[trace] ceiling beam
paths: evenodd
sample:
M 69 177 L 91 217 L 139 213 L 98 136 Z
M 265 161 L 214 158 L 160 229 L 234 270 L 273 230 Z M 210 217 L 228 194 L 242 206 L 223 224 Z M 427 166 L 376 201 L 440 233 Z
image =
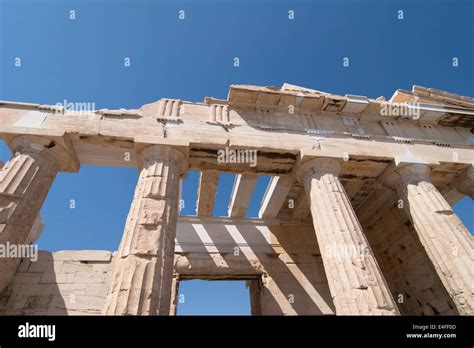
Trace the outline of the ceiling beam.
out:
M 201 171 L 198 190 L 197 216 L 212 216 L 218 181 L 219 176 L 219 172 L 215 171 Z
M 292 186 L 293 182 L 292 177 L 288 176 L 273 176 L 268 184 L 267 189 L 262 200 L 261 206 L 259 212 L 259 218 L 273 218 L 277 216 L 282 206 L 285 201 Z
M 235 178 L 234 184 L 231 197 L 228 208 L 228 217 L 244 217 L 251 199 L 252 195 L 258 176 L 254 174 L 237 174 Z

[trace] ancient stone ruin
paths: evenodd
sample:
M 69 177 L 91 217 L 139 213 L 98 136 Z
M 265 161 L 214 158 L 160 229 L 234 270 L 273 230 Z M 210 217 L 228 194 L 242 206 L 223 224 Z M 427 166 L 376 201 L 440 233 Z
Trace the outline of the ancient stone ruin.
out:
M 165 98 L 135 110 L 94 110 L 13 102 L 0 102 L 0 135 L 14 154 L 0 171 L 0 245 L 27 245 L 35 242 L 43 229 L 39 210 L 58 172 L 78 172 L 81 165 L 138 167 L 139 177 L 119 250 L 113 252 L 96 250 L 41 252 L 36 263 L 27 258 L 4 257 L 0 259 L 0 314 L 69 314 L 170 315 L 176 314 L 178 285 L 182 279 L 240 279 L 248 281 L 253 315 L 335 314 L 340 315 L 393 315 L 474 314 L 473 237 L 450 207 L 464 196 L 474 196 L 474 99 L 415 85 L 411 91 L 397 90 L 389 101 L 352 95 L 340 96 L 286 84 L 282 88 L 232 85 L 226 101 L 207 97 L 201 104 Z M 179 216 L 180 181 L 191 169 L 200 171 L 197 216 Z M 218 178 L 221 172 L 237 173 L 226 217 L 212 216 Z M 244 218 L 258 175 L 271 175 L 257 218 Z

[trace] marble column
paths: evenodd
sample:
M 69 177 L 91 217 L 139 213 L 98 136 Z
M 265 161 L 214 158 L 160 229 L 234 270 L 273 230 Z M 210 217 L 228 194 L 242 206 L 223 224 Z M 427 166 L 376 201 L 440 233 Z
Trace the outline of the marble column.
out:
M 336 310 L 336 315 L 399 315 L 398 310 L 388 287 L 360 225 L 346 193 L 338 177 L 340 165 L 336 159 L 312 159 L 303 164 L 297 172 L 297 179 L 304 185 L 306 194 L 309 200 L 314 227 L 331 293 Z
M 442 195 L 431 182 L 429 176 L 430 169 L 428 165 L 422 164 L 409 164 L 401 166 L 394 171 L 385 182 L 386 186 L 395 191 L 403 202 L 403 206 L 412 222 L 420 240 L 446 289 L 453 300 L 460 314 L 474 314 L 474 259 L 473 238 Z
M 10 145 L 14 153 L 12 159 L 7 162 L 0 171 L 0 244 L 7 255 L 1 256 L 8 256 L 14 249 L 28 244 L 28 237 L 59 168 L 58 161 L 54 154 L 58 149 L 53 147 L 52 142 L 48 139 L 40 137 L 23 135 L 14 138 Z M 0 292 L 8 285 L 21 261 L 21 257 L 0 257 Z
M 119 315 L 169 315 L 171 303 L 174 253 L 179 194 L 179 185 L 180 177 L 188 168 L 187 159 L 180 151 L 172 147 L 164 145 L 151 145 L 139 152 L 140 175 L 126 223 L 122 240 L 114 262 L 114 269 L 104 313 Z

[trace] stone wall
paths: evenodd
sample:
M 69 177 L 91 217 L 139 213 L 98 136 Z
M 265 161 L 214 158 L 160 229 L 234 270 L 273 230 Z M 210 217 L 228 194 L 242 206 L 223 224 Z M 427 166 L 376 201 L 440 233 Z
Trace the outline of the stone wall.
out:
M 261 253 L 251 254 L 241 254 L 237 256 L 231 253 L 216 253 L 208 254 L 207 253 L 175 254 L 175 269 L 178 285 L 180 280 L 192 279 L 217 280 L 239 279 L 248 280 L 249 285 L 252 314 L 257 315 L 287 315 L 334 314 L 334 309 L 320 256 L 311 254 L 293 254 L 279 253 L 265 254 Z
M 262 286 L 260 296 L 261 315 L 306 315 L 335 314 L 334 306 L 325 275 L 320 255 L 304 254 L 293 255 L 285 254 L 280 254 L 269 263 L 263 276 Z
M 11 283 L 0 295 L 0 315 L 81 315 L 100 314 L 106 299 L 108 275 L 112 258 L 112 253 L 107 251 L 82 250 L 80 251 L 63 251 L 51 253 L 40 250 L 37 261 L 32 262 L 28 259 L 23 259 Z
M 398 208 L 395 203 L 391 208 L 386 211 L 372 227 L 366 227 L 365 232 L 373 250 L 401 314 L 414 315 L 459 315 L 455 305 L 444 287 L 418 237 L 404 210 Z
M 178 234 L 179 247 L 175 257 L 175 271 L 179 287 L 179 279 L 241 279 L 248 280 L 253 315 L 285 315 L 334 314 L 334 308 L 315 235 L 312 226 L 292 225 L 273 225 L 261 230 L 249 225 L 243 226 L 236 225 L 236 229 L 225 231 L 219 226 L 205 226 L 209 236 L 209 241 L 213 241 L 212 245 L 202 245 L 196 241 L 200 240 L 188 229 L 179 229 L 187 232 Z M 232 240 L 240 241 L 239 253 L 235 253 L 234 244 L 228 242 Z

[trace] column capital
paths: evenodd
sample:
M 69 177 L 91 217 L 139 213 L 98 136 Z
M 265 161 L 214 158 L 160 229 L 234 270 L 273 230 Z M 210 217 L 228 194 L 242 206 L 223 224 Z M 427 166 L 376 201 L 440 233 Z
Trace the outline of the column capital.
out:
M 187 156 L 179 149 L 175 147 L 169 145 L 159 144 L 153 144 L 145 147 L 137 151 L 137 162 L 140 169 L 144 166 L 145 162 L 155 159 L 159 160 L 168 159 L 173 162 L 177 165 L 178 171 L 180 176 L 186 173 L 189 166 L 189 162 Z
M 77 172 L 79 169 L 80 165 L 73 148 L 72 144 L 66 134 L 60 137 L 56 136 L 52 137 L 31 135 L 20 135 L 12 138 L 7 142 L 15 157 L 18 154 L 36 154 L 44 157 L 52 161 L 56 167 L 58 171 Z
M 383 185 L 390 189 L 395 190 L 398 185 L 402 184 L 406 185 L 410 183 L 417 183 L 423 181 L 430 181 L 429 176 L 430 172 L 430 168 L 428 164 L 416 163 L 411 164 L 402 164 L 394 168 L 394 170 L 387 174 L 385 180 L 383 180 Z
M 304 184 L 307 179 L 315 175 L 320 176 L 324 174 L 332 174 L 336 176 L 339 174 L 341 167 L 340 161 L 336 159 L 332 158 L 316 158 L 305 162 L 297 169 L 296 173 L 296 177 L 297 181 Z

